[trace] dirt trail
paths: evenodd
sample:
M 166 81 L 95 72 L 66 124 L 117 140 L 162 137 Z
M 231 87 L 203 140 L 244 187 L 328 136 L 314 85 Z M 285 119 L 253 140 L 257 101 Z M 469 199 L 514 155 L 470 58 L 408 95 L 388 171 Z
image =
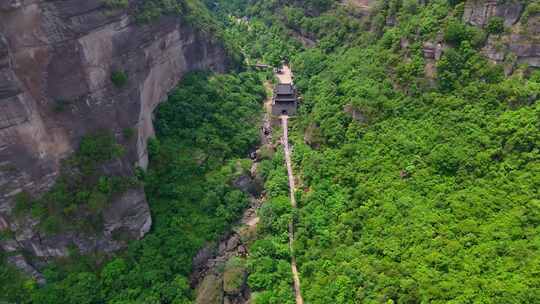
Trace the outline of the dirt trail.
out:
M 283 132 L 282 142 L 284 149 L 286 164 L 288 175 L 289 184 L 290 192 L 290 197 L 291 205 L 294 209 L 297 207 L 295 195 L 295 183 L 290 154 L 290 149 L 288 141 L 288 116 L 285 115 L 281 117 Z M 296 304 L 303 304 L 303 299 L 301 293 L 301 289 L 299 275 L 297 268 L 295 256 L 293 247 L 294 243 L 294 224 L 292 220 L 289 224 L 289 245 L 291 253 L 291 268 L 293 276 Z
M 286 65 L 284 65 L 281 70 L 281 73 L 276 73 L 276 77 L 278 78 L 279 82 L 279 83 L 288 84 L 292 83 L 292 73 L 290 67 Z

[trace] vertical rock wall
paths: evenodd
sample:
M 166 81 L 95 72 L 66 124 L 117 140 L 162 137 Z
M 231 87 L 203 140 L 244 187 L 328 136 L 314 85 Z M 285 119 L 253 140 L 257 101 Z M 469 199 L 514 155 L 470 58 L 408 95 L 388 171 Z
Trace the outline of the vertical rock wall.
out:
M 35 231 L 36 221 L 29 218 L 13 219 L 14 196 L 23 191 L 36 196 L 49 189 L 54 183 L 59 174 L 61 160 L 71 155 L 77 147 L 82 136 L 104 129 L 112 131 L 127 152 L 123 158 L 102 168 L 108 174 L 131 175 L 136 165 L 144 168 L 148 165 L 147 141 L 154 133 L 151 113 L 186 72 L 198 69 L 212 69 L 219 72 L 226 69 L 225 52 L 221 46 L 183 22 L 181 18 L 165 17 L 150 25 L 138 25 L 126 10 L 111 10 L 103 6 L 102 0 L 70 0 L 56 1 L 34 0 L 0 0 L 0 231 L 12 230 L 13 239 L 3 239 L 0 243 L 3 251 L 25 251 L 36 256 L 46 257 L 67 255 L 67 247 L 74 244 L 84 253 L 95 250 L 112 251 L 122 246 L 110 236 L 116 230 L 123 229 L 140 238 L 149 230 L 151 223 L 150 212 L 142 189 L 130 191 L 114 202 L 104 213 L 104 231 L 101 235 L 89 236 L 74 233 L 44 237 Z M 124 71 L 129 78 L 128 84 L 121 88 L 115 87 L 110 80 L 112 71 Z M 136 135 L 129 139 L 121 135 L 125 129 L 132 129 Z
M 468 0 L 465 4 L 465 8 L 463 20 L 472 25 L 480 27 L 486 27 L 492 17 L 499 17 L 504 21 L 505 31 L 499 34 L 491 34 L 483 50 L 484 55 L 496 63 L 505 63 L 508 73 L 516 64 L 527 64 L 529 67 L 540 68 L 540 14 L 534 11 L 527 13 L 526 19 L 523 12 L 527 11 L 527 5 L 524 1 L 514 0 L 503 1 L 489 0 Z

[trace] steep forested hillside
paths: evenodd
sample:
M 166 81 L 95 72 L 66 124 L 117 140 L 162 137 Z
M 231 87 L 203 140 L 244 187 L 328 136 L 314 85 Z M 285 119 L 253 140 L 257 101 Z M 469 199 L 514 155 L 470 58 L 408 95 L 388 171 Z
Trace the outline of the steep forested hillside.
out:
M 298 115 L 291 119 L 294 171 L 298 175 L 297 192 L 298 210 L 291 210 L 283 154 L 279 152 L 260 163 L 260 173 L 265 180 L 266 203 L 261 207 L 256 240 L 251 244 L 247 264 L 253 304 L 295 303 L 290 266 L 288 223 L 293 218 L 297 231 L 294 251 L 299 268 L 304 301 L 311 304 L 352 303 L 540 303 L 540 73 L 533 48 L 538 46 L 540 9 L 539 1 L 413 0 L 347 1 L 207 0 L 214 17 L 204 10 L 204 17 L 220 19 L 219 38 L 244 57 L 247 64 L 289 61 L 295 74 L 295 84 L 303 96 Z M 18 303 L 190 303 L 194 297 L 188 282 L 193 257 L 204 244 L 226 231 L 247 205 L 246 195 L 233 187 L 231 180 L 247 168 L 250 160 L 240 160 L 257 141 L 257 120 L 264 95 L 262 73 L 247 72 L 222 75 L 199 73 L 188 75 L 156 113 L 157 139 L 150 142 L 150 170 L 138 176 L 145 184 L 155 223 L 151 233 L 141 241 L 132 242 L 128 250 L 114 258 L 73 254 L 69 260 L 56 262 L 42 271 L 48 283 L 42 287 L 8 267 L 0 267 L 0 299 Z M 478 13 L 488 1 L 492 7 L 486 14 Z
M 540 91 L 540 72 L 509 53 L 504 61 L 496 64 L 486 58 L 486 47 L 496 39 L 503 50 L 509 32 L 528 32 L 530 43 L 535 43 L 534 26 L 527 12 L 536 12 L 536 3 L 525 3 L 524 13 L 516 24 L 507 25 L 503 17 L 493 16 L 484 27 L 468 25 L 464 19 L 465 3 L 458 1 L 432 1 L 422 5 L 415 1 L 380 1 L 372 9 L 372 17 L 357 19 L 353 11 L 337 6 L 330 10 L 323 4 L 315 14 L 309 7 L 276 2 L 259 1 L 242 11 L 251 16 L 250 25 L 231 29 L 250 33 L 243 46 L 255 55 L 260 51 L 263 58 L 272 58 L 273 48 L 265 48 L 266 36 L 258 33 L 258 24 L 268 24 L 266 35 L 280 31 L 290 37 L 296 32 L 317 41 L 316 47 L 303 50 L 299 47 L 281 57 L 291 60 L 298 87 L 304 95 L 300 114 L 295 123 L 294 154 L 297 172 L 302 174 L 301 208 L 295 219 L 299 228 L 295 250 L 299 265 L 305 301 L 314 303 L 540 303 L 539 254 L 540 108 L 537 102 Z M 290 293 L 282 292 L 291 281 L 288 275 L 277 276 L 280 263 L 273 267 L 256 266 L 250 277 L 251 286 L 261 293 L 255 303 L 287 303 L 291 301 Z M 265 243 L 266 257 L 277 262 L 285 239 L 277 237 L 287 229 L 276 214 L 287 215 L 286 205 L 270 201 L 275 212 L 265 213 L 274 239 Z M 292 38 L 272 36 L 277 47 Z
M 249 168 L 249 160 L 242 160 L 258 139 L 257 124 L 262 100 L 265 95 L 259 76 L 254 73 L 243 73 L 232 75 L 210 75 L 202 73 L 188 75 L 158 111 L 156 127 L 158 135 L 149 145 L 151 165 L 147 173 L 141 173 L 140 180 L 144 181 L 154 220 L 153 231 L 142 240 L 132 242 L 128 250 L 111 259 L 102 255 L 79 256 L 75 249 L 70 257 L 51 264 L 42 271 L 48 283 L 40 288 L 31 280 L 16 273 L 14 269 L 3 264 L 0 270 L 0 299 L 15 303 L 169 303 L 190 303 L 193 294 L 188 279 L 191 269 L 192 258 L 207 241 L 214 239 L 222 233 L 238 218 L 248 202 L 245 194 L 233 187 L 232 180 Z

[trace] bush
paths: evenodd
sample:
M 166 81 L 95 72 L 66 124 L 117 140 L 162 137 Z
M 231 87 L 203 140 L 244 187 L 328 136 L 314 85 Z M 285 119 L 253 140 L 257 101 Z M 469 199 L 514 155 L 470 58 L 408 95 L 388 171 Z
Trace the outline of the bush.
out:
M 467 25 L 466 25 L 460 21 L 456 20 L 452 20 L 448 25 L 444 34 L 444 40 L 454 45 L 459 45 L 463 41 L 471 39 L 471 33 Z
M 178 0 L 145 0 L 142 4 L 138 9 L 137 14 L 137 21 L 141 23 L 148 23 L 153 21 L 157 19 L 163 15 L 172 14 L 180 15 L 183 11 L 183 8 L 181 4 Z
M 503 32 L 504 30 L 504 19 L 500 17 L 493 17 L 489 19 L 486 29 L 489 34 L 499 34 Z
M 536 70 L 532 72 L 531 71 L 529 78 L 532 81 L 540 83 L 540 70 Z
M 127 74 L 123 71 L 113 71 L 111 75 L 111 80 L 114 85 L 118 88 L 120 88 L 126 85 L 128 81 L 128 78 Z
M 457 4 L 463 3 L 463 0 L 448 0 L 448 4 L 453 7 L 454 6 L 459 5 Z
M 483 29 L 475 27 L 468 27 L 470 38 L 471 45 L 475 48 L 480 48 L 484 46 L 487 38 L 487 34 L 486 33 Z
M 133 128 L 124 128 L 122 133 L 123 133 L 124 138 L 127 140 L 131 139 L 136 134 L 136 130 Z
M 16 216 L 20 216 L 25 214 L 31 210 L 32 206 L 32 200 L 29 194 L 25 192 L 20 192 L 22 193 L 17 194 L 15 198 L 15 204 L 14 213 Z
M 59 232 L 62 228 L 62 221 L 59 217 L 55 216 L 50 216 L 40 223 L 40 227 L 43 232 L 49 234 L 54 234 Z
M 540 13 L 540 3 L 538 2 L 534 2 L 530 4 L 529 4 L 525 10 L 521 18 L 521 22 L 524 24 L 528 22 L 528 18 L 533 15 Z
M 110 160 L 114 158 L 122 156 L 124 151 L 122 147 L 116 141 L 113 135 L 107 132 L 100 132 L 100 133 L 83 137 L 78 151 L 75 156 L 77 163 L 83 167 L 83 169 L 88 168 L 92 168 L 96 165 Z
M 115 9 L 127 8 L 129 5 L 129 1 L 127 0 L 103 0 L 103 2 L 107 7 Z
M 56 100 L 55 101 L 55 105 L 54 103 L 53 109 L 56 113 L 60 113 L 64 112 L 71 102 L 69 100 L 63 99 L 58 99 Z

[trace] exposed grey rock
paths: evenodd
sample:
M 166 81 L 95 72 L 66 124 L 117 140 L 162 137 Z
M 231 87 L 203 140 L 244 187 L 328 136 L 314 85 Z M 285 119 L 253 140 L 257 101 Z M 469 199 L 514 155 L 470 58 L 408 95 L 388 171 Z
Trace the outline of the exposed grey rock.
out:
M 261 192 L 263 188 L 259 180 L 254 178 L 250 175 L 246 173 L 247 174 L 243 174 L 236 178 L 233 182 L 233 186 L 243 192 L 254 196 L 258 196 Z
M 503 18 L 507 32 L 497 35 L 490 35 L 482 51 L 485 56 L 494 62 L 499 64 L 504 63 L 506 72 L 510 74 L 515 64 L 526 64 L 532 67 L 540 68 L 540 16 L 537 14 L 531 14 L 526 21 L 520 20 L 525 7 L 524 2 L 515 0 L 506 1 L 488 0 L 468 0 L 465 5 L 463 20 L 468 23 L 479 27 L 483 27 L 487 25 L 490 18 L 495 16 Z
M 482 27 L 486 25 L 491 17 L 495 16 L 503 18 L 505 26 L 510 26 L 516 23 L 519 19 L 523 10 L 523 5 L 522 1 L 514 0 L 507 1 L 487 0 L 468 0 L 465 5 L 465 8 L 463 16 L 463 20 L 473 25 Z
M 489 37 L 486 44 L 482 50 L 484 55 L 495 63 L 516 64 L 526 64 L 531 67 L 540 68 L 540 15 L 535 15 L 529 17 L 526 23 L 522 25 L 516 25 L 517 29 L 513 29 L 509 34 L 498 35 Z M 511 66 L 506 67 L 511 70 Z M 511 58 L 516 60 L 508 60 Z
M 402 37 L 401 39 L 400 37 L 400 48 L 403 49 L 408 49 L 410 45 L 410 41 L 406 37 Z
M 21 0 L 2 0 L 0 3 L 0 11 L 7 11 L 19 8 L 22 5 Z
M 0 232 L 3 231 L 8 230 L 9 228 L 9 224 L 6 218 L 0 214 Z
M 218 247 L 218 254 L 221 255 L 225 254 L 225 253 L 227 249 L 227 243 L 225 242 L 221 242 Z
M 223 293 L 222 286 L 223 283 L 221 278 L 216 275 L 211 274 L 205 277 L 203 281 L 200 285 L 197 290 L 197 297 L 195 303 L 200 304 L 222 304 L 224 295 Z
M 236 249 L 240 243 L 240 237 L 236 234 L 235 234 L 227 241 L 227 245 L 226 250 L 228 251 L 232 251 Z
M 145 198 L 145 192 L 141 189 L 131 189 L 125 193 L 104 211 L 104 231 L 106 235 L 113 235 L 117 231 L 121 231 L 130 234 L 131 238 L 140 239 L 150 230 L 152 223 L 152 219 L 150 214 L 150 210 Z
M 45 279 L 44 278 L 34 267 L 27 263 L 26 259 L 21 255 L 14 255 L 16 256 L 11 256 L 7 258 L 8 262 L 10 263 L 27 274 L 35 279 L 39 284 L 43 284 L 45 283 Z
M 133 17 L 121 10 L 112 11 L 105 8 L 102 0 L 26 1 L 0 0 L 0 215 L 8 221 L 17 239 L 0 243 L 3 248 L 17 247 L 44 258 L 68 255 L 67 248 L 74 244 L 83 252 L 98 250 L 109 252 L 122 248 L 123 242 L 113 239 L 117 231 L 139 239 L 150 229 L 151 221 L 149 210 L 142 189 L 131 190 L 116 201 L 104 212 L 104 230 L 94 235 L 67 233 L 59 235 L 40 235 L 36 228 L 37 222 L 27 218 L 16 219 L 11 215 L 15 194 L 25 191 L 37 197 L 53 186 L 60 171 L 60 162 L 72 154 L 83 136 L 104 129 L 111 130 L 126 150 L 124 157 L 103 167 L 103 172 L 116 175 L 132 175 L 136 165 L 146 168 L 148 161 L 146 142 L 153 135 L 152 112 L 187 72 L 199 69 L 225 70 L 227 62 L 224 49 L 212 39 L 182 22 L 179 18 L 165 17 L 151 25 L 137 25 Z M 112 71 L 124 71 L 130 79 L 125 87 L 117 88 L 110 81 Z M 127 139 L 121 136 L 123 130 L 129 128 L 136 130 L 135 139 Z M 64 111 L 58 111 L 56 106 L 60 100 L 68 101 Z
M 509 51 L 517 56 L 518 63 L 522 64 L 523 63 L 533 67 L 540 68 L 540 14 L 529 16 L 529 17 L 522 31 L 518 33 L 514 33 L 510 34 Z
M 360 123 L 366 123 L 368 122 L 368 118 L 359 110 L 355 108 L 352 104 L 348 104 L 344 106 L 343 111 L 351 116 L 351 118 Z
M 424 59 L 429 59 L 438 60 L 441 58 L 443 51 L 443 46 L 441 43 L 425 42 L 423 46 Z

